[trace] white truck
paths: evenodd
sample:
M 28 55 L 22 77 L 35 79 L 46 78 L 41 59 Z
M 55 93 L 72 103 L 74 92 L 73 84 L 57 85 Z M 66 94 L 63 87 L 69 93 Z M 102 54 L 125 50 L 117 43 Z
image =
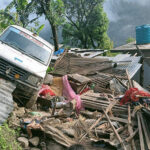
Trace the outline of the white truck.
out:
M 47 69 L 50 63 L 53 54 L 54 48 L 51 44 L 41 38 L 35 34 L 19 26 L 13 25 L 7 28 L 0 36 L 0 78 L 5 79 L 5 80 L 16 84 L 16 89 L 18 89 L 23 93 L 27 95 L 32 99 L 33 93 L 34 93 L 39 90 L 40 87 L 45 77 Z M 28 104 L 29 107 L 32 103 L 30 99 L 30 101 L 31 103 Z

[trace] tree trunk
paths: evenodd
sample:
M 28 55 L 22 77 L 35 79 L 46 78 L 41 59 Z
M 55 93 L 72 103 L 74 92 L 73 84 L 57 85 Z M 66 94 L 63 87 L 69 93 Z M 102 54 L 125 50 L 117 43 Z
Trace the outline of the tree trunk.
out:
M 55 25 L 51 24 L 52 34 L 53 34 L 53 38 L 55 49 L 56 52 L 59 48 L 58 41 L 58 39 L 56 27 Z
M 82 39 L 84 40 L 82 40 L 83 46 L 83 48 L 87 49 L 88 48 L 87 43 L 87 37 L 85 36 L 84 35 Z
M 84 47 L 83 48 L 87 49 L 88 48 L 87 45 L 87 41 L 84 41 L 84 45 L 83 43 Z
M 91 43 L 94 49 L 96 49 L 96 47 L 93 39 L 91 35 L 90 36 Z

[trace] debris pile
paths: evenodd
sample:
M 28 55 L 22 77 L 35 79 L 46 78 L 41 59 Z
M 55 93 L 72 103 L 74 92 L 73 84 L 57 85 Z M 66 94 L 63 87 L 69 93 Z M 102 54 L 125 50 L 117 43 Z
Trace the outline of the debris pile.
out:
M 52 75 L 47 75 L 44 84 L 39 92 L 39 96 L 37 100 L 35 111 L 19 107 L 15 104 L 15 109 L 12 115 L 9 119 L 9 123 L 13 128 L 20 126 L 22 129 L 22 134 L 18 139 L 24 148 L 38 148 L 44 150 L 48 149 L 49 145 L 47 141 L 52 139 L 64 149 L 76 143 L 81 143 L 88 149 L 96 149 L 95 146 L 99 148 L 115 149 L 134 150 L 141 148 L 141 150 L 150 149 L 150 139 L 149 135 L 150 129 L 148 125 L 150 113 L 149 107 L 150 99 L 150 93 L 144 89 L 136 82 L 130 79 L 130 76 L 127 70 L 116 69 L 117 64 L 107 59 L 83 58 L 71 53 L 67 53 L 56 61 Z

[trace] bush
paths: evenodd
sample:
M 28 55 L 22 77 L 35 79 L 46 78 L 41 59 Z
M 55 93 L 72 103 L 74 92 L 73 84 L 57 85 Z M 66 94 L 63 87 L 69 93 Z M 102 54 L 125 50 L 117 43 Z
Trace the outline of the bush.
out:
M 110 57 L 114 57 L 118 55 L 119 54 L 121 53 L 116 53 L 109 51 L 107 51 L 106 54 L 106 56 Z
M 16 138 L 18 133 L 14 130 L 9 128 L 8 124 L 5 123 L 4 125 L 0 126 L 0 150 L 22 150 L 21 146 L 20 146 L 18 142 L 17 144 Z

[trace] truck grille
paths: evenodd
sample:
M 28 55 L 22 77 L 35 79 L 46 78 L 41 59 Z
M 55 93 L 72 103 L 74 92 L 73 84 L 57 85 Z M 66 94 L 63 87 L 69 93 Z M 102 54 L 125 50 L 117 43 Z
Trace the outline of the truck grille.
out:
M 15 79 L 15 74 L 19 74 L 20 76 L 19 80 L 23 80 L 22 81 L 26 80 L 28 73 L 28 72 L 12 64 L 1 58 L 0 59 L 0 74 L 1 74 L 12 79 Z

